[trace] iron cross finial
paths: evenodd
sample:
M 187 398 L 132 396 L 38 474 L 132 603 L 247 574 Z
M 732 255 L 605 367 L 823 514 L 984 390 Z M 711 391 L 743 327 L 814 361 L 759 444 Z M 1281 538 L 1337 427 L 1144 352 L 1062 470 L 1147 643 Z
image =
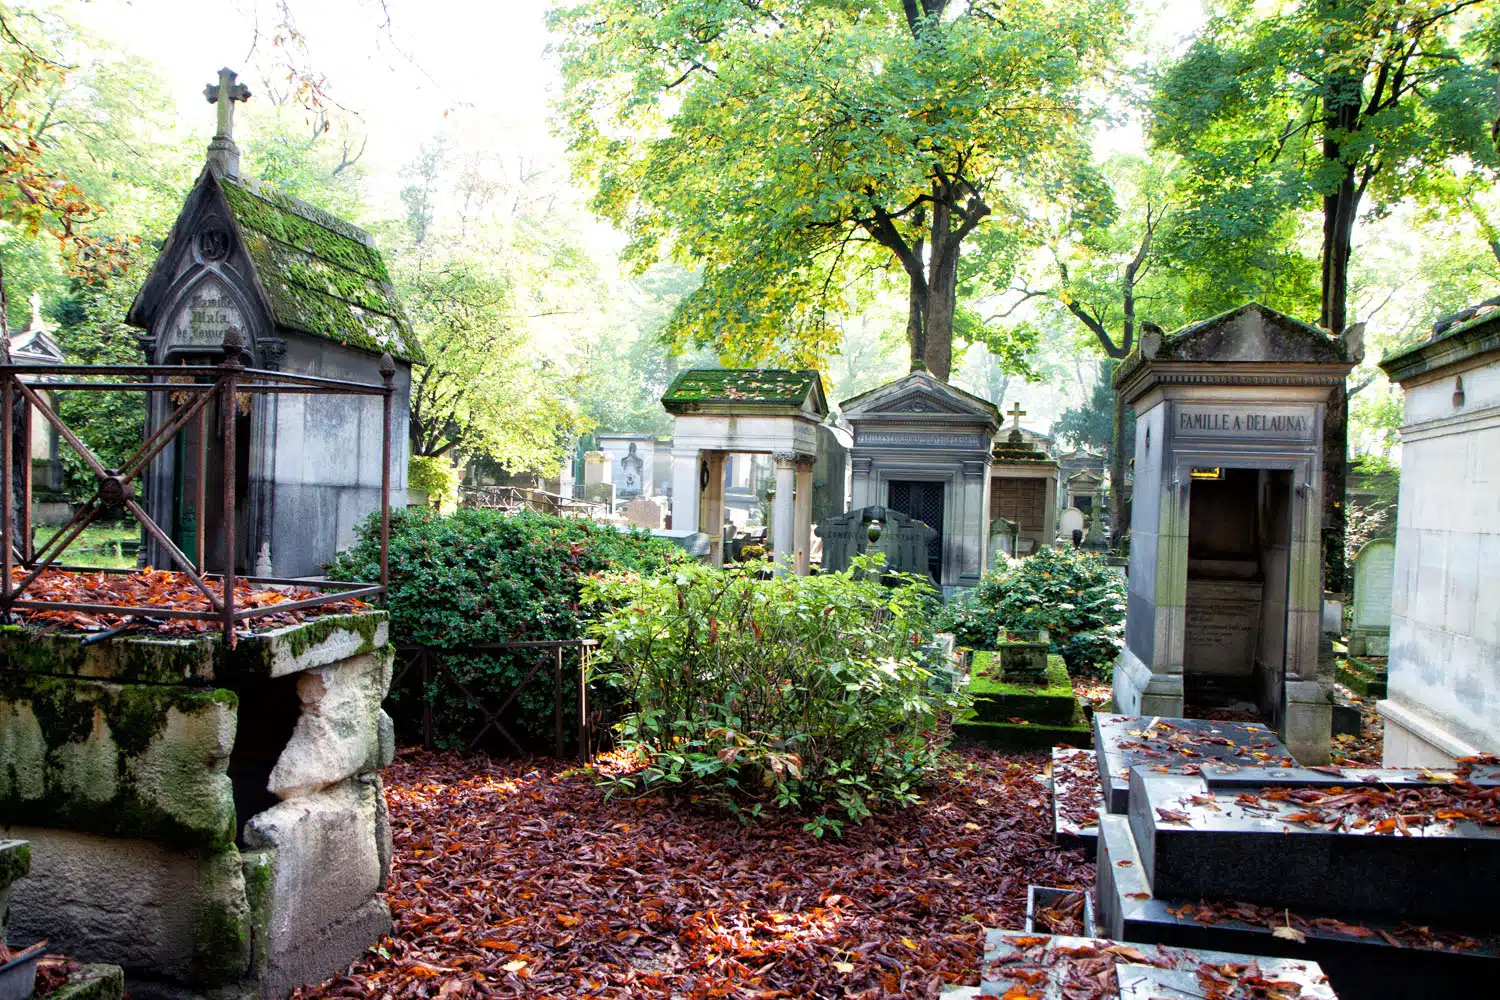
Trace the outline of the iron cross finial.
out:
M 234 102 L 246 102 L 252 95 L 248 87 L 241 83 L 236 83 L 237 74 L 226 67 L 219 71 L 217 83 L 211 83 L 204 88 L 204 95 L 209 104 L 218 104 L 218 115 L 216 139 L 232 140 Z
M 1020 430 L 1020 417 L 1027 415 L 1027 411 L 1022 410 L 1019 401 L 1016 401 L 1007 413 L 1007 415 L 1013 418 L 1013 430 Z

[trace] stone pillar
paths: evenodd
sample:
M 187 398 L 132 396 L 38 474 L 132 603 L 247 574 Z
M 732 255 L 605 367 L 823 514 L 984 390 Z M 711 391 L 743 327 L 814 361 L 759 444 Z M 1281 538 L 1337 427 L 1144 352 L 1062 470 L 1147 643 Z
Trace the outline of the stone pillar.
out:
M 857 510 L 880 503 L 875 494 L 875 483 L 871 476 L 872 466 L 872 459 L 868 457 L 853 457 L 851 461 L 852 476 L 851 497 L 851 510 Z
M 795 565 L 795 492 L 797 473 L 797 454 L 792 452 L 775 452 L 773 458 L 775 467 L 776 491 L 772 515 L 773 546 L 778 574 Z
M 988 566 L 987 535 L 990 521 L 989 498 L 989 464 L 981 461 L 964 461 L 962 465 L 961 490 L 960 534 L 954 539 L 961 548 L 957 555 L 956 564 L 957 573 L 953 575 L 952 584 L 959 587 L 976 587 Z
M 796 484 L 794 533 L 795 555 L 795 573 L 800 576 L 808 576 L 812 531 L 812 514 L 814 455 L 799 455 L 796 460 Z
M 700 486 L 699 453 L 697 449 L 674 449 L 672 455 L 672 526 L 674 530 L 697 530 L 699 523 L 699 502 Z
M 708 535 L 710 564 L 721 569 L 723 565 L 723 533 L 724 469 L 726 453 L 718 451 L 700 453 L 700 483 L 702 467 L 707 467 L 707 484 L 701 495 L 697 528 Z

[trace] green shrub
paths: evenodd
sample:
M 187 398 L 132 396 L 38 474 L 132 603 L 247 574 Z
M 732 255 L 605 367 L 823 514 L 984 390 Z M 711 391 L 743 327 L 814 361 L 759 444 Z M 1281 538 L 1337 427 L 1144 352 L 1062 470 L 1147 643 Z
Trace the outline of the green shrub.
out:
M 461 509 L 445 516 L 427 508 L 392 511 L 390 537 L 390 593 L 387 601 L 394 641 L 450 650 L 490 642 L 581 638 L 589 611 L 579 606 L 583 578 L 611 568 L 653 572 L 683 557 L 675 545 L 638 530 L 627 533 L 591 521 L 527 512 L 511 514 L 482 509 Z M 534 649 L 482 656 L 445 655 L 443 664 L 489 709 L 496 709 L 542 655 Z M 544 668 L 519 694 L 503 721 L 522 743 L 538 749 L 552 745 L 553 671 Z M 484 718 L 451 678 L 431 677 L 428 686 L 434 702 L 436 742 L 445 747 L 466 747 L 484 725 Z M 378 580 L 379 522 L 375 516 L 361 525 L 357 543 L 339 556 L 329 570 L 335 579 Z M 391 693 L 391 710 L 406 739 L 421 731 L 422 694 L 420 673 L 411 670 Z M 577 684 L 574 653 L 566 658 L 564 705 L 576 704 Z M 572 713 L 568 713 L 568 734 L 577 732 Z M 492 735 L 489 747 L 509 749 Z
M 1124 582 L 1109 566 L 1102 556 L 1065 547 L 1045 547 L 1032 556 L 1005 564 L 985 576 L 969 596 L 949 603 L 937 616 L 937 628 L 954 632 L 959 644 L 980 649 L 992 649 L 1002 629 L 1048 629 L 1052 652 L 1063 656 L 1072 675 L 1107 672 L 1122 646 L 1126 604 Z
M 740 551 L 740 559 L 744 562 L 760 561 L 766 558 L 767 551 L 765 547 L 761 545 L 752 543 L 742 547 Z
M 752 568 L 723 571 L 688 563 L 656 575 L 613 574 L 587 581 L 584 599 L 611 608 L 589 630 L 603 641 L 596 661 L 599 677 L 618 687 L 631 711 L 617 728 L 623 748 L 645 761 L 640 772 L 606 779 L 614 791 L 680 790 L 729 808 L 744 820 L 759 816 L 767 806 L 812 814 L 806 828 L 819 835 L 867 817 L 880 805 L 906 806 L 916 801 L 918 786 L 935 765 L 939 747 L 929 733 L 940 711 L 960 708 L 960 698 L 939 692 L 918 660 L 932 632 L 922 612 L 925 585 L 910 576 L 891 589 L 848 572 L 760 579 Z

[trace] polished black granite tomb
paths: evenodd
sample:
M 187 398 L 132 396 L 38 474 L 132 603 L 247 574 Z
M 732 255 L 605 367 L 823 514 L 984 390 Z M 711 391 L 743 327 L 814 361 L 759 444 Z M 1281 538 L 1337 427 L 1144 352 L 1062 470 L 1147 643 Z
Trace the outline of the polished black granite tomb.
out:
M 1197 774 L 1207 762 L 1246 766 L 1282 765 L 1293 766 L 1297 764 L 1273 731 L 1261 724 L 1097 713 L 1093 715 L 1094 743 L 1101 783 L 1105 790 L 1105 803 L 1109 813 L 1124 814 L 1128 808 L 1130 790 L 1129 769 L 1139 766 L 1170 774 Z
M 1146 767 L 1132 770 L 1129 814 L 1102 816 L 1096 888 L 1101 932 L 1121 940 L 1317 959 L 1344 1000 L 1430 999 L 1466 985 L 1500 978 L 1500 921 L 1495 917 L 1494 888 L 1500 881 L 1500 827 L 1460 817 L 1455 802 L 1483 803 L 1486 792 L 1500 786 L 1500 771 L 1492 767 L 1442 771 L 1314 768 L 1241 768 L 1205 765 L 1198 775 L 1159 774 Z M 1380 822 L 1399 810 L 1370 810 L 1369 801 L 1390 803 L 1386 796 L 1407 796 L 1402 823 Z M 1446 807 L 1433 801 L 1426 820 L 1416 805 L 1417 796 L 1439 799 L 1458 793 Z
M 1060 847 L 1084 849 L 1092 856 L 1097 846 L 1098 816 L 1105 811 L 1094 751 L 1074 748 L 1054 747 L 1052 751 L 1051 783 L 1054 826 L 1054 840 Z

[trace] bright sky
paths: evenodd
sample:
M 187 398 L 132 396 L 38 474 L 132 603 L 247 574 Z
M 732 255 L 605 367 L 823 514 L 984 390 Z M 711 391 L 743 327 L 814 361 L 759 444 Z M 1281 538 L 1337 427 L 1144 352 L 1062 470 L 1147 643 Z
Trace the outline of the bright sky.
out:
M 547 131 L 548 101 L 557 88 L 556 71 L 546 55 L 545 0 L 291 0 L 314 66 L 327 77 L 333 98 L 358 117 L 351 128 L 371 139 L 365 161 L 374 189 L 367 193 L 381 203 L 403 184 L 399 174 L 419 144 L 448 125 L 484 121 L 487 132 L 498 121 L 521 146 L 548 160 L 560 159 L 560 147 Z M 164 86 L 176 96 L 187 123 L 199 122 L 205 143 L 212 135 L 213 115 L 201 93 L 221 65 L 237 70 L 253 90 L 276 62 L 269 34 L 273 24 L 274 0 L 65 0 L 59 5 L 72 19 L 159 66 Z M 1144 0 L 1154 43 L 1173 49 L 1202 23 L 1201 0 Z M 1103 140 L 1111 150 L 1140 146 L 1138 131 L 1128 128 Z M 388 11 L 390 30 L 380 28 Z

